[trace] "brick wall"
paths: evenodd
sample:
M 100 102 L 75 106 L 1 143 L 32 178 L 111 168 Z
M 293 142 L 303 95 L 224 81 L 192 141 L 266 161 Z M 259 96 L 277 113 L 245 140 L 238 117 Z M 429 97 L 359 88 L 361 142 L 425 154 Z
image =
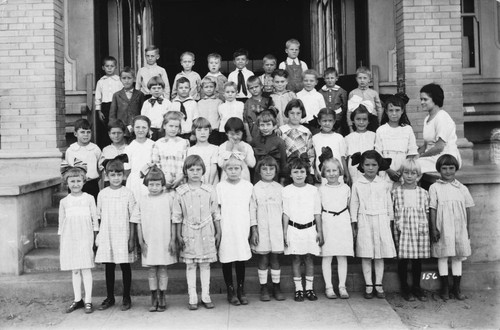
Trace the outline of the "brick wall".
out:
M 398 74 L 398 90 L 406 92 L 410 99 L 407 109 L 408 114 L 417 135 L 417 139 L 422 140 L 422 126 L 423 120 L 427 113 L 422 112 L 419 103 L 419 90 L 423 85 L 433 82 L 441 85 L 445 93 L 444 108 L 453 118 L 457 126 L 457 134 L 459 138 L 463 137 L 463 103 L 462 64 L 460 0 L 395 0 L 396 35 Z
M 10 0 L 0 4 L 0 152 L 17 151 L 36 151 L 53 150 L 64 146 L 64 45 L 63 0 Z

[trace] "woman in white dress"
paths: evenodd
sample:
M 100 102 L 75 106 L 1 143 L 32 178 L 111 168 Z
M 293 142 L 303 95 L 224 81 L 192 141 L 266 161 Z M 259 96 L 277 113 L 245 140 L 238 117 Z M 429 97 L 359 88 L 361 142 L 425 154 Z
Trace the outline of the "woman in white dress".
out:
M 433 83 L 423 86 L 420 92 L 420 102 L 423 110 L 428 112 L 423 124 L 423 133 L 424 145 L 419 148 L 419 157 L 418 161 L 422 169 L 422 173 L 431 172 L 436 171 L 435 165 L 438 158 L 444 154 L 451 154 L 456 158 L 461 166 L 461 159 L 457 144 L 456 126 L 454 121 L 446 111 L 442 109 L 444 98 L 444 93 L 442 88 L 438 85 Z

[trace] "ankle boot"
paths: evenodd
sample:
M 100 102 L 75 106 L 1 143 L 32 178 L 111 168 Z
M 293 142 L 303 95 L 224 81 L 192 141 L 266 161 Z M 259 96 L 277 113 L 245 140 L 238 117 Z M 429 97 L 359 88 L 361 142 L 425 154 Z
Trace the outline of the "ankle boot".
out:
M 445 276 L 440 276 L 441 280 L 441 286 L 440 297 L 445 301 L 449 299 L 449 286 L 448 277 L 447 275 Z
M 263 301 L 270 301 L 270 297 L 268 288 L 267 283 L 265 284 L 261 284 L 260 296 L 260 300 Z
M 453 284 L 452 293 L 456 300 L 464 300 L 466 299 L 465 295 L 461 293 L 460 283 L 461 281 L 461 276 L 453 276 Z
M 151 307 L 149 309 L 150 312 L 156 312 L 158 309 L 158 298 L 157 291 L 155 290 L 153 291 L 151 291 Z
M 281 301 L 285 300 L 285 298 L 281 291 L 280 287 L 280 283 L 273 283 L 273 295 L 276 300 Z
M 241 304 L 242 305 L 246 305 L 248 304 L 248 300 L 245 293 L 244 289 L 243 284 L 238 284 L 237 293 L 237 297 Z
M 235 293 L 233 285 L 228 285 L 227 288 L 227 299 L 229 303 L 235 306 L 241 305 L 240 304 L 240 302 L 237 297 Z
M 165 311 L 166 309 L 165 295 L 165 291 L 160 290 L 159 292 L 158 307 L 158 311 L 161 312 Z

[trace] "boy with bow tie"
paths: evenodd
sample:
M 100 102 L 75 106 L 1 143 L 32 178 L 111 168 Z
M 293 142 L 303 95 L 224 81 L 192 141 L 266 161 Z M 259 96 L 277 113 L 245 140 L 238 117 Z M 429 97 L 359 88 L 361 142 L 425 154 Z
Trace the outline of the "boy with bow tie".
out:
M 148 117 L 151 121 L 151 139 L 154 141 L 158 140 L 161 136 L 161 130 L 163 121 L 163 117 L 167 112 L 171 105 L 171 103 L 168 99 L 164 98 L 163 99 L 165 84 L 160 76 L 156 76 L 151 78 L 148 82 L 147 86 L 151 94 L 151 98 L 145 101 L 142 107 L 141 111 L 141 115 Z

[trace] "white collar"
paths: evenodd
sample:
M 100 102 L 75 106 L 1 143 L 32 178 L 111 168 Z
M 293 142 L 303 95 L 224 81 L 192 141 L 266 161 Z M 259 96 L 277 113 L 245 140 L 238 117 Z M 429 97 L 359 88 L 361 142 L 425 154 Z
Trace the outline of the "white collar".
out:
M 215 77 L 216 79 L 217 77 L 223 75 L 221 74 L 223 73 L 219 72 L 215 74 L 210 72 L 205 76 Z
M 298 58 L 292 59 L 289 57 L 287 57 L 286 62 L 289 65 L 295 64 L 297 65 L 301 65 L 301 63 L 299 59 Z
M 336 91 L 340 89 L 340 86 L 336 85 L 332 88 L 328 88 L 325 84 L 321 89 L 324 91 L 329 91 L 331 90 Z
M 112 79 L 116 81 L 120 81 L 120 79 L 118 75 L 115 75 L 109 76 L 106 75 L 101 78 L 101 79 L 105 80 L 108 79 Z
M 173 101 L 173 102 L 175 101 L 182 102 L 186 102 L 191 100 L 194 101 L 194 99 L 190 96 L 189 96 L 184 100 L 180 100 L 178 96 L 176 96 Z
M 70 148 L 73 150 L 77 151 L 81 149 L 86 149 L 84 150 L 91 151 L 93 150 L 98 146 L 90 142 L 88 145 L 84 146 L 79 145 L 77 141 L 70 146 Z
M 303 133 L 310 133 L 310 130 L 305 127 L 306 126 L 300 125 L 296 128 L 299 131 Z M 290 125 L 286 124 L 280 127 L 280 128 L 283 132 L 287 132 L 293 129 Z
M 364 175 L 361 175 L 357 181 L 357 182 L 364 183 L 376 183 L 385 181 L 378 175 L 375 177 L 373 181 L 369 181 Z

